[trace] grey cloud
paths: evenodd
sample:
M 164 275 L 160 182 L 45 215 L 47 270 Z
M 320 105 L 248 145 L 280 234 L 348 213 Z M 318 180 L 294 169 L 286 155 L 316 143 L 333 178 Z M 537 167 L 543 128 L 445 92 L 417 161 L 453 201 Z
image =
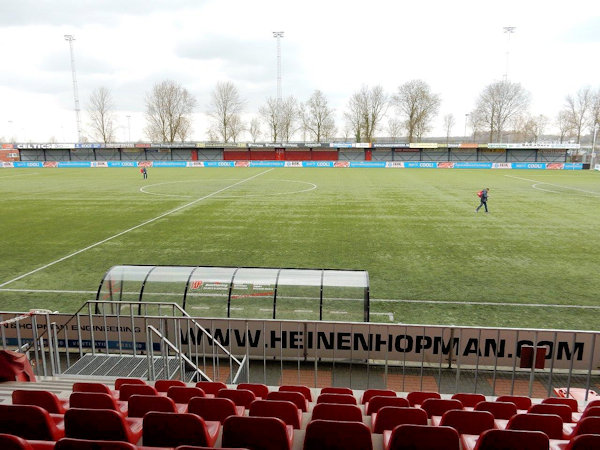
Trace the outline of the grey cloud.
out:
M 167 1 L 161 0 L 105 0 L 101 1 L 95 0 L 62 0 L 58 1 L 38 0 L 5 0 L 0 3 L 0 25 L 7 26 L 34 25 L 70 25 L 104 23 L 110 23 L 116 20 L 117 16 L 126 15 L 138 15 L 149 14 L 163 10 L 171 11 L 187 7 L 199 7 L 206 1 L 172 0 Z

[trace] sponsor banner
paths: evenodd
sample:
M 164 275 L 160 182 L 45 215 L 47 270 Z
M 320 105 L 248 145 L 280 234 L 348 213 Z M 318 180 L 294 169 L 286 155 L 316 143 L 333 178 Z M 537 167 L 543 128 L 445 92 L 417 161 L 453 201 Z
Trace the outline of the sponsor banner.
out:
M 372 144 L 370 143 L 354 143 L 353 146 L 355 148 L 371 148 L 372 146 Z
M 104 168 L 108 167 L 108 162 L 106 161 L 92 161 L 90 167 L 97 167 Z
M 138 161 L 137 163 L 137 167 L 153 167 L 154 163 L 154 161 Z
M 448 143 L 446 147 L 450 149 L 451 147 L 451 149 L 455 149 L 460 147 L 460 144 L 452 143 Z
M 438 163 L 437 167 L 443 169 L 450 169 L 455 168 L 455 163 L 451 162 L 438 162 Z
M 303 167 L 334 167 L 334 162 L 332 161 L 303 161 Z
M 104 144 L 96 143 L 75 143 L 73 148 L 100 148 L 104 147 Z M 61 147 L 61 148 L 65 148 L 65 147 Z M 66 147 L 66 148 L 70 148 L 68 147 Z
M 108 161 L 108 167 L 137 167 L 137 162 L 135 161 Z
M 250 161 L 235 161 L 234 165 L 236 166 L 234 167 L 249 167 L 250 165 Z
M 63 168 L 87 168 L 92 167 L 90 161 L 62 161 L 58 163 L 56 167 Z
M 459 146 L 459 148 L 466 149 L 477 149 L 479 145 L 476 143 L 460 143 Z
M 403 161 L 389 161 L 384 164 L 386 164 L 385 167 L 388 168 L 404 168 L 405 166 Z
M 0 161 L 18 161 L 19 159 L 19 150 L 13 149 L 0 149 Z
M 189 326 L 189 318 L 173 319 L 164 320 L 167 335 L 174 336 L 179 330 L 181 343 L 209 355 L 217 353 L 213 348 L 215 342 L 230 350 L 234 355 L 246 355 L 257 358 L 290 358 L 362 360 L 377 360 L 394 362 L 409 362 L 434 366 L 459 363 L 463 366 L 484 366 L 504 368 L 519 367 L 522 346 L 536 346 L 545 348 L 545 368 L 587 371 L 600 365 L 600 353 L 593 350 L 597 333 L 578 331 L 513 329 L 462 327 L 446 327 L 366 323 L 237 319 L 217 319 L 197 318 L 193 319 L 210 334 L 211 338 Z M 79 325 L 69 314 L 51 314 L 51 321 L 57 324 L 59 345 L 64 347 L 65 328 L 76 346 L 79 330 L 84 346 L 109 347 L 116 348 L 119 340 L 132 347 L 133 335 L 139 348 L 145 348 L 147 325 L 159 326 L 160 317 L 135 317 L 131 320 L 109 316 L 94 316 L 92 325 L 87 315 L 80 316 Z M 17 345 L 17 326 L 23 342 L 31 341 L 31 321 L 3 323 L 3 333 L 9 345 Z M 42 319 L 38 323 L 38 333 L 43 334 L 47 325 Z M 92 343 L 91 324 L 96 338 Z
M 482 154 L 486 154 L 501 153 L 505 153 L 506 151 L 507 150 L 503 148 L 501 149 L 491 149 L 487 148 L 481 151 Z
M 105 143 L 105 148 L 120 148 L 127 147 L 132 144 L 120 143 L 107 143 L 106 145 Z
M 248 143 L 247 146 L 249 148 L 264 148 L 265 146 L 265 144 L 259 143 Z
M 455 162 L 454 164 L 454 168 L 459 169 L 490 169 L 494 166 L 492 162 Z
M 512 163 L 513 170 L 514 169 L 546 169 L 546 163 L 523 163 L 515 162 L 517 163 Z
M 492 169 L 512 169 L 512 163 L 508 163 L 504 162 L 505 163 L 493 163 L 492 165 Z
M 350 162 L 348 161 L 335 161 L 334 163 L 334 167 L 339 168 L 346 168 L 350 167 Z
M 250 161 L 250 167 L 285 167 L 285 161 Z
M 386 166 L 385 162 L 383 161 L 350 161 L 350 167 L 357 168 L 385 168 Z
M 564 164 L 562 163 L 547 163 L 546 165 L 546 169 L 549 170 L 561 170 L 564 168 Z
M 437 168 L 437 162 L 422 162 L 404 161 L 404 167 L 407 168 Z
M 411 143 L 409 144 L 410 148 L 429 149 L 436 149 L 438 148 L 438 144 L 436 143 Z
M 150 146 L 150 144 L 148 143 L 137 143 L 133 146 L 136 148 L 141 148 L 141 149 L 145 148 L 149 148 Z
M 302 167 L 302 161 L 285 161 L 285 167 Z
M 187 167 L 204 167 L 204 162 L 202 161 L 188 161 L 187 163 Z
M 236 162 L 232 161 L 204 161 L 204 167 L 234 167 Z
M 583 164 L 581 163 L 564 163 L 563 169 L 566 170 L 582 170 L 583 168 Z M 598 167 L 598 165 L 596 165 L 597 170 L 599 170 Z
M 156 167 L 187 167 L 187 162 L 185 161 L 153 161 L 153 166 Z
M 57 168 L 59 163 L 57 162 L 59 161 L 44 161 L 43 163 L 43 167 L 46 168 Z
M 0 160 L 0 167 L 5 168 L 14 168 L 14 163 L 12 162 L 5 162 L 7 161 L 1 162 Z
M 373 148 L 383 148 L 387 149 L 394 148 L 409 148 L 409 144 L 407 143 L 375 143 L 377 144 L 373 144 Z
M 14 149 L 13 144 L 2 144 L 1 147 L 3 149 Z
M 44 167 L 42 162 L 38 161 L 17 161 L 13 162 L 13 167 L 18 168 L 40 168 Z
M 352 148 L 354 144 L 350 143 L 330 143 L 329 146 L 333 148 Z
M 581 144 L 570 143 L 487 143 L 489 148 L 516 149 L 556 149 L 554 150 L 579 149 Z

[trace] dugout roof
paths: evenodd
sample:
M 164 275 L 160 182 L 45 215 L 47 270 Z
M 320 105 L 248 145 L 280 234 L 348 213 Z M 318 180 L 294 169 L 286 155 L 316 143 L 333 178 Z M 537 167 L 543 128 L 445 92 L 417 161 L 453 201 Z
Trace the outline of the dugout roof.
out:
M 194 317 L 278 319 L 283 320 L 319 320 L 352 322 L 369 321 L 369 272 L 358 270 L 224 267 L 119 265 L 111 268 L 104 277 L 99 286 L 96 299 L 101 300 L 136 302 L 170 302 L 178 304 Z

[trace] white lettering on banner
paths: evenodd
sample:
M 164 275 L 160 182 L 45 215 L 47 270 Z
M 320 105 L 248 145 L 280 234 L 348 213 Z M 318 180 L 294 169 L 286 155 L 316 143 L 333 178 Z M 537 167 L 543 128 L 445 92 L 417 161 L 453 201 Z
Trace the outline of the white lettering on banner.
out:
M 213 336 L 200 335 L 185 318 L 180 321 L 182 343 L 202 344 L 198 348 L 210 347 L 217 343 L 231 349 L 234 355 L 248 354 L 253 357 L 291 357 L 359 359 L 378 359 L 399 362 L 437 364 L 450 358 L 458 364 L 467 365 L 494 366 L 512 368 L 520 354 L 523 346 L 536 344 L 546 348 L 547 368 L 551 364 L 557 369 L 586 370 L 600 366 L 600 355 L 597 351 L 592 354 L 597 333 L 539 330 L 489 329 L 401 325 L 368 323 L 273 321 L 234 319 L 194 319 Z M 132 325 L 129 318 L 120 317 L 120 324 L 115 316 L 106 317 L 106 329 L 103 316 L 95 316 L 93 328 L 97 345 L 115 346 L 118 341 L 133 341 L 132 336 L 119 335 L 119 331 L 131 333 Z M 146 340 L 144 330 L 147 325 L 159 326 L 156 318 L 135 317 L 134 321 L 135 341 L 144 347 Z M 22 339 L 28 339 L 27 330 L 31 330 L 31 321 L 3 325 L 6 338 L 16 341 L 18 325 Z M 59 339 L 64 339 L 64 326 L 73 316 L 54 313 L 51 318 L 59 327 Z M 81 316 L 82 339 L 87 342 L 91 340 L 89 316 Z M 71 339 L 77 340 L 77 325 L 71 320 L 68 327 Z M 169 333 L 175 333 L 175 319 L 168 319 Z M 40 321 L 37 328 L 45 330 L 46 324 Z

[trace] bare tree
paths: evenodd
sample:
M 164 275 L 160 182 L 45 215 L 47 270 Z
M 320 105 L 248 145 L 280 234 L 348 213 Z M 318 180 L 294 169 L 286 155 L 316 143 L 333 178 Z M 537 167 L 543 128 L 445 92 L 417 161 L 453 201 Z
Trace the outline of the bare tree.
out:
M 448 146 L 449 142 L 449 138 L 451 134 L 452 130 L 452 129 L 455 125 L 455 119 L 452 113 L 444 115 L 443 121 L 444 127 L 444 128 L 446 132 L 446 143 Z
M 173 143 L 177 139 L 183 141 L 188 137 L 191 132 L 191 115 L 196 106 L 196 100 L 188 91 L 176 82 L 170 80 L 166 80 L 155 84 L 151 92 L 146 94 L 146 113 L 147 125 L 145 131 L 147 135 L 152 141 Z
M 555 123 L 559 130 L 560 136 L 560 142 L 562 143 L 565 138 L 572 136 L 573 131 L 572 124 L 569 118 L 569 113 L 566 109 L 559 112 Z
M 260 120 L 257 118 L 253 118 L 250 122 L 250 126 L 248 131 L 250 135 L 253 142 L 255 142 L 261 137 L 262 133 L 260 127 Z
M 280 124 L 278 100 L 272 97 L 267 99 L 266 104 L 259 108 L 259 113 L 263 120 L 266 124 L 268 126 L 271 137 L 271 142 L 277 142 L 280 134 Z
M 105 87 L 99 87 L 93 91 L 90 97 L 88 107 L 88 112 L 90 120 L 89 127 L 89 132 L 95 141 L 105 143 L 114 142 L 115 138 L 115 121 L 114 104 L 110 90 Z
M 315 142 L 319 142 L 323 139 L 327 139 L 335 134 L 335 128 L 334 111 L 328 107 L 327 99 L 320 90 L 315 90 L 312 95 L 306 103 L 300 106 L 300 117 L 302 121 L 303 128 L 308 133 L 310 140 L 314 140 Z
M 386 129 L 388 136 L 393 140 L 391 141 L 396 142 L 401 136 L 403 127 L 401 121 L 395 118 L 391 118 L 388 120 L 387 127 L 387 131 Z
M 593 95 L 591 87 L 587 86 L 580 89 L 574 97 L 569 94 L 566 98 L 566 110 L 577 140 L 577 143 L 580 143 L 581 135 L 584 129 L 590 120 L 589 115 L 591 111 L 593 103 Z
M 529 105 L 530 94 L 519 84 L 507 81 L 501 81 L 490 84 L 486 87 L 480 95 L 477 101 L 475 109 L 471 114 L 471 118 L 476 128 L 480 130 L 486 130 L 489 134 L 489 142 L 494 142 L 494 138 L 501 142 L 503 133 L 508 125 L 512 122 L 518 121 L 519 117 L 526 112 Z
M 432 93 L 428 84 L 421 80 L 413 80 L 404 84 L 398 88 L 398 92 L 393 97 L 393 102 L 399 113 L 406 129 L 409 142 L 413 142 L 415 136 L 419 138 L 429 130 L 431 121 L 437 115 L 440 103 L 440 99 L 439 95 Z
M 238 90 L 232 82 L 218 82 L 212 93 L 209 108 L 207 114 L 211 117 L 213 122 L 211 128 L 217 131 L 223 142 L 228 142 L 232 137 L 232 131 L 236 132 L 239 136 L 239 126 L 241 122 L 240 114 L 242 113 L 245 103 L 241 98 Z M 232 126 L 238 127 L 233 131 Z
M 591 133 L 593 133 L 594 128 L 596 125 L 600 125 L 600 88 L 593 94 L 591 112 L 590 117 L 590 121 Z
M 361 90 L 352 95 L 348 106 L 348 110 L 344 115 L 348 124 L 353 131 L 356 141 L 373 142 L 376 131 L 387 110 L 389 103 L 388 97 L 384 92 L 382 86 L 376 86 L 370 89 L 366 86 L 362 86 Z
M 282 142 L 290 142 L 296 130 L 296 125 L 299 117 L 297 101 L 294 97 L 290 96 L 280 102 L 278 110 L 279 111 L 280 134 Z
M 245 129 L 244 124 L 241 119 L 240 115 L 232 116 L 229 122 L 229 134 L 234 143 L 237 142 L 240 135 Z

